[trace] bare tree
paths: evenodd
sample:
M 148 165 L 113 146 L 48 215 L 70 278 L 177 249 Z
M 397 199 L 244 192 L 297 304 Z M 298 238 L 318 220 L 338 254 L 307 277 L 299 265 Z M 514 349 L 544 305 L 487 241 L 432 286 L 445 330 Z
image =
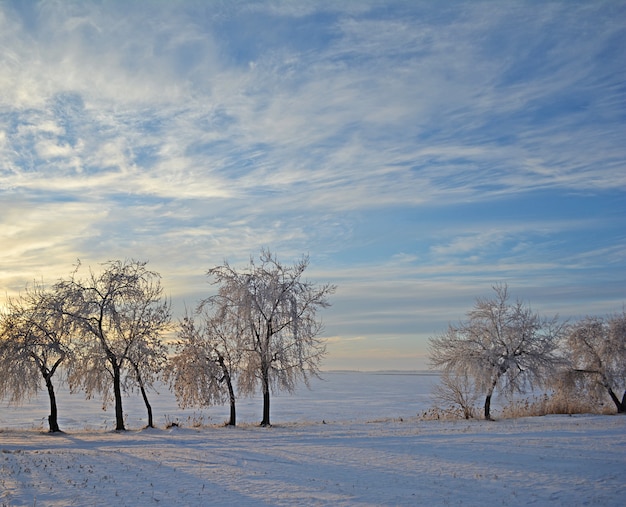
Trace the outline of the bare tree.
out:
M 444 371 L 441 375 L 439 383 L 435 385 L 433 392 L 434 399 L 439 403 L 453 407 L 456 414 L 457 407 L 461 409 L 464 418 L 469 419 L 475 417 L 475 407 L 479 394 L 476 390 L 474 383 L 467 375 L 461 374 L 460 375 L 450 371 Z
M 58 413 L 53 378 L 59 370 L 59 366 L 71 355 L 71 322 L 62 311 L 63 300 L 55 293 L 46 289 L 42 284 L 35 283 L 15 299 L 8 299 L 5 310 L 0 321 L 0 395 L 10 394 L 10 402 L 18 403 L 39 392 L 41 380 L 45 383 L 50 403 L 50 413 L 48 420 L 50 432 L 59 432 Z
M 103 270 L 99 275 L 90 270 L 88 278 L 78 279 L 76 270 L 69 281 L 62 281 L 57 285 L 70 305 L 69 314 L 80 327 L 85 339 L 79 350 L 70 377 L 70 384 L 73 390 L 82 388 L 89 398 L 96 392 L 102 394 L 105 406 L 110 398 L 112 388 L 115 405 L 116 430 L 125 430 L 122 403 L 122 393 L 131 381 L 140 386 L 148 411 L 149 423 L 151 423 L 151 408 L 144 388 L 150 383 L 151 377 L 162 364 L 161 334 L 168 328 L 171 319 L 169 302 L 163 297 L 159 274 L 146 269 L 146 262 L 132 261 L 112 261 L 105 263 Z
M 241 345 L 242 329 L 237 320 L 230 319 L 231 315 L 220 312 L 211 316 L 206 307 L 198 310 L 200 323 L 196 324 L 194 317 L 188 315 L 181 321 L 178 333 L 178 340 L 175 346 L 176 355 L 171 358 L 165 377 L 170 382 L 180 406 L 184 408 L 191 406 L 210 406 L 228 401 L 230 406 L 229 426 L 236 426 L 236 399 L 234 381 L 241 365 L 243 351 Z
M 493 299 L 478 298 L 474 307 L 467 315 L 469 319 L 457 325 L 449 325 L 448 330 L 441 335 L 430 339 L 431 365 L 446 372 L 472 379 L 478 389 L 485 394 L 484 415 L 487 420 L 491 419 L 490 406 L 493 393 L 498 386 L 508 392 L 521 392 L 528 386 L 541 385 L 560 360 L 557 353 L 558 342 L 564 330 L 556 317 L 550 320 L 540 317 L 519 301 L 510 305 L 507 285 L 498 285 L 493 288 L 497 296 Z
M 563 377 L 569 386 L 578 384 L 577 393 L 589 393 L 592 397 L 602 392 L 607 393 L 615 405 L 618 413 L 626 412 L 626 311 L 620 315 L 616 315 L 608 317 L 588 317 L 569 326 L 566 342 L 566 348 L 569 361 L 569 370 Z M 621 401 L 616 393 L 624 389 Z
M 208 270 L 208 274 L 220 287 L 217 295 L 205 300 L 204 304 L 215 304 L 238 316 L 238 320 L 245 325 L 244 350 L 246 354 L 243 368 L 239 377 L 239 389 L 244 393 L 253 393 L 260 383 L 263 399 L 263 409 L 262 426 L 270 426 L 270 391 L 282 389 L 292 392 L 300 378 L 308 385 L 309 375 L 318 375 L 320 363 L 325 354 L 325 345 L 319 337 L 323 325 L 317 318 L 317 310 L 330 306 L 327 297 L 335 291 L 335 286 L 327 284 L 319 286 L 302 279 L 303 273 L 308 266 L 310 260 L 305 256 L 291 267 L 284 266 L 267 250 L 262 250 L 258 266 L 251 257 L 249 268 L 239 272 L 226 263 Z

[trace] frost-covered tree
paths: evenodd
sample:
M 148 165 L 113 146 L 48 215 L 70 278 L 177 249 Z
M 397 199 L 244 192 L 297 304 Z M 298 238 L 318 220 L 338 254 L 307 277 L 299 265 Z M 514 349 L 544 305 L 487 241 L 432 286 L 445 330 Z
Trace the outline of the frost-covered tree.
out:
M 325 354 L 325 344 L 319 337 L 323 325 L 317 317 L 318 310 L 329 306 L 328 297 L 336 288 L 332 285 L 317 285 L 303 279 L 303 274 L 310 262 L 306 255 L 292 266 L 285 266 L 268 250 L 261 250 L 259 265 L 251 257 L 249 266 L 245 270 L 237 271 L 227 263 L 209 270 L 208 274 L 219 287 L 218 294 L 208 299 L 204 303 L 226 308 L 245 326 L 243 347 L 245 354 L 238 384 L 240 391 L 245 394 L 253 393 L 259 385 L 263 396 L 263 409 L 262 426 L 270 426 L 270 391 L 282 389 L 292 393 L 298 380 L 302 379 L 308 386 L 309 375 L 318 375 L 320 363 Z
M 36 394 L 40 390 L 42 379 L 48 394 L 50 406 L 50 414 L 48 418 L 50 432 L 59 432 L 58 413 L 53 378 L 61 366 L 71 355 L 71 341 L 72 323 L 63 312 L 64 301 L 54 292 L 46 289 L 42 284 L 35 283 L 16 298 L 9 298 L 6 304 L 6 308 L 0 318 L 0 398 L 8 394 L 10 402 L 19 403 Z
M 576 385 L 579 393 L 587 392 L 593 396 L 603 392 L 609 395 L 619 413 L 626 412 L 626 312 L 621 314 L 608 317 L 587 317 L 569 327 L 566 340 L 566 350 L 570 365 L 568 370 L 561 380 L 565 380 L 568 386 Z M 617 393 L 623 393 L 621 400 Z
M 542 318 L 521 302 L 510 303 L 507 285 L 498 285 L 493 288 L 496 294 L 494 299 L 478 298 L 473 310 L 467 313 L 467 320 L 457 325 L 450 325 L 445 333 L 430 339 L 430 361 L 432 366 L 454 375 L 469 377 L 485 396 L 484 413 L 485 419 L 491 419 L 490 408 L 492 395 L 497 387 L 509 392 L 523 391 L 526 386 L 542 385 L 561 360 L 556 352 L 563 333 L 563 326 L 556 317 L 552 319 Z
M 110 399 L 112 390 L 115 406 L 116 430 L 124 430 L 122 391 L 133 383 L 139 386 L 147 406 L 149 418 L 151 413 L 145 390 L 162 364 L 164 350 L 161 341 L 162 333 L 168 328 L 171 319 L 169 302 L 164 298 L 159 275 L 146 269 L 146 262 L 131 260 L 127 261 L 111 261 L 104 264 L 102 272 L 98 274 L 91 270 L 86 278 L 80 279 L 77 274 L 80 264 L 69 280 L 56 284 L 69 304 L 68 313 L 81 330 L 83 341 L 77 351 L 70 377 L 71 390 L 83 389 L 89 398 L 95 393 L 101 394 L 105 405 Z
M 206 306 L 198 309 L 197 321 L 192 315 L 186 315 L 180 324 L 177 341 L 175 347 L 176 354 L 170 359 L 169 366 L 165 373 L 165 377 L 169 382 L 181 407 L 198 406 L 205 407 L 229 402 L 230 407 L 229 426 L 236 426 L 236 399 L 234 382 L 241 365 L 243 353 L 242 341 L 243 329 L 236 316 L 219 310 L 212 313 Z
M 168 348 L 162 338 L 162 333 L 169 327 L 170 319 L 169 304 L 160 304 L 148 310 L 143 321 L 155 323 L 160 320 L 162 324 L 159 332 L 150 331 L 147 335 L 138 337 L 133 347 L 129 349 L 127 360 L 129 364 L 124 383 L 124 390 L 129 391 L 138 388 L 146 407 L 148 419 L 147 427 L 154 428 L 152 407 L 148 397 L 147 392 L 154 384 L 164 370 L 167 363 Z

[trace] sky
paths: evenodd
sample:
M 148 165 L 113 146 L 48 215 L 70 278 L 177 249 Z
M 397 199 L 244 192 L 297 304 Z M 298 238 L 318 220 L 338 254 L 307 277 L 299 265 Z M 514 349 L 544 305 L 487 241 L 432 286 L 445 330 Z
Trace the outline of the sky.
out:
M 623 311 L 626 297 L 626 1 L 408 1 L 379 0 L 139 1 L 0 0 L 0 303 L 37 279 L 50 284 L 71 273 L 77 260 L 96 269 L 110 259 L 139 259 L 160 273 L 176 319 L 215 290 L 205 272 L 225 261 L 242 268 L 267 247 L 286 265 L 309 255 L 308 281 L 337 284 L 331 307 L 321 312 L 328 352 L 323 369 L 420 369 L 428 367 L 428 339 L 465 317 L 478 297 L 491 297 L 494 284 L 506 283 L 513 299 L 521 299 L 542 315 L 571 319 Z

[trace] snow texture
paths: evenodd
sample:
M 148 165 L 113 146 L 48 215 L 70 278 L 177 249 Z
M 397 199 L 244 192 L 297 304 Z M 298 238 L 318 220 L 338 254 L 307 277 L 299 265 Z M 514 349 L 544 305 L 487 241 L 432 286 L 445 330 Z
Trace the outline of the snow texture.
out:
M 552 416 L 493 421 L 425 421 L 416 416 L 414 399 L 421 399 L 432 383 L 432 375 L 325 374 L 326 380 L 318 382 L 319 391 L 304 391 L 275 408 L 275 427 L 261 428 L 249 421 L 233 429 L 216 424 L 195 428 L 189 426 L 119 432 L 100 429 L 77 429 L 53 436 L 36 429 L 19 429 L 8 416 L 36 410 L 34 405 L 17 409 L 1 407 L 0 419 L 0 506 L 237 505 L 243 506 L 294 505 L 372 506 L 379 505 L 586 505 L 621 506 L 626 493 L 626 416 Z M 370 418 L 363 403 L 381 411 L 378 418 Z M 304 418 L 289 420 L 287 414 L 299 411 Z

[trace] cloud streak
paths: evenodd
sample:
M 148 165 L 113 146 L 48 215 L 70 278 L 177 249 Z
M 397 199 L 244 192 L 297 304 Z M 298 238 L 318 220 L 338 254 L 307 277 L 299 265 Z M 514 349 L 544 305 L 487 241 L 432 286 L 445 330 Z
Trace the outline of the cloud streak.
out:
M 611 282 L 624 273 L 625 131 L 624 2 L 597 2 L 592 4 L 455 2 L 441 6 L 425 2 L 204 2 L 185 0 L 150 5 L 122 2 L 4 2 L 0 7 L 0 224 L 2 286 L 11 294 L 35 276 L 55 277 L 69 271 L 77 256 L 94 262 L 123 257 L 148 257 L 164 275 L 176 297 L 190 304 L 207 287 L 202 273 L 226 258 L 237 264 L 267 245 L 289 260 L 309 251 L 316 274 L 343 287 L 327 327 L 330 335 L 351 339 L 375 325 L 378 336 L 412 336 L 427 307 L 433 329 L 449 314 L 451 320 L 495 281 L 506 280 L 534 295 L 558 283 L 577 292 L 588 283 L 606 283 L 606 296 L 585 303 L 612 311 L 619 298 Z M 436 282 L 437 306 L 432 304 L 419 287 Z M 579 296 L 561 304 L 572 314 L 583 312 Z M 414 339 L 416 348 L 423 351 L 424 337 Z

